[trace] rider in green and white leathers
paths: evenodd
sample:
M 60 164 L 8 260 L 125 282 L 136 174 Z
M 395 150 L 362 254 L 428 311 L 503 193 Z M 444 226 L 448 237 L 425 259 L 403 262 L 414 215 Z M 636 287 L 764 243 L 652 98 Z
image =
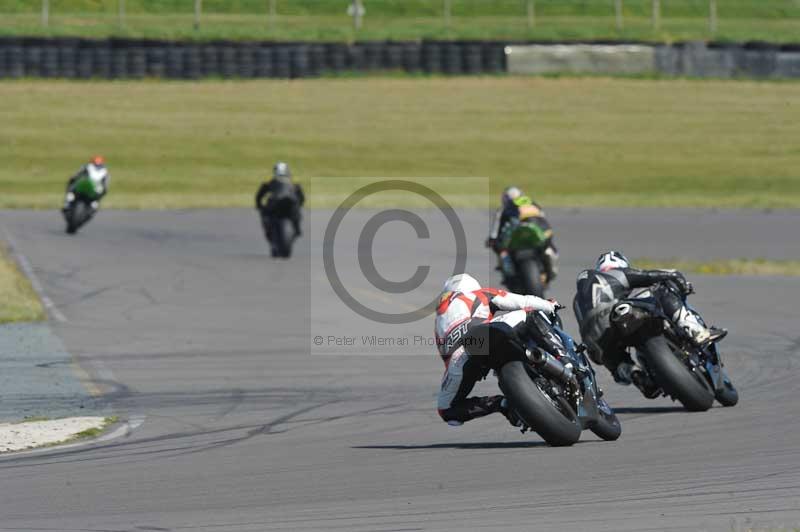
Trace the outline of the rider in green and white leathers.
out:
M 511 272 L 505 271 L 514 267 L 510 265 L 510 259 L 507 252 L 502 245 L 503 233 L 512 225 L 522 221 L 534 223 L 544 231 L 548 238 L 545 252 L 547 273 L 550 280 L 554 279 L 558 272 L 557 265 L 558 253 L 552 238 L 553 231 L 541 207 L 528 196 L 524 195 L 520 189 L 514 186 L 505 188 L 501 197 L 502 205 L 496 212 L 489 236 L 486 241 L 487 247 L 491 247 L 497 254 L 505 275 Z
M 103 157 L 99 156 L 94 156 L 89 162 L 81 167 L 78 172 L 69 179 L 66 188 L 64 207 L 65 210 L 75 198 L 74 190 L 75 184 L 84 178 L 90 179 L 93 183 L 98 196 L 91 204 L 92 208 L 96 210 L 99 205 L 99 200 L 107 193 L 110 176 Z

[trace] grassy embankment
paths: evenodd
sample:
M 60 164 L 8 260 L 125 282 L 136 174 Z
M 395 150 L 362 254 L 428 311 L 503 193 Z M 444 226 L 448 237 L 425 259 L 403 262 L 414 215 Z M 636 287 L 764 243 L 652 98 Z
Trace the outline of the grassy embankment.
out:
M 653 30 L 650 0 L 625 0 L 623 29 L 617 30 L 613 4 L 610 0 L 535 0 L 535 25 L 529 26 L 526 1 L 520 0 L 452 0 L 452 14 L 449 27 L 445 26 L 442 0 L 366 0 L 367 12 L 362 29 L 355 34 L 345 8 L 349 3 L 341 0 L 277 0 L 277 17 L 271 19 L 267 16 L 268 2 L 264 0 L 204 0 L 202 21 L 199 31 L 193 28 L 193 3 L 185 0 L 125 0 L 125 25 L 119 25 L 117 0 L 59 0 L 51 3 L 49 28 L 43 28 L 40 21 L 41 0 L 0 0 L 0 35 L 65 35 L 89 37 L 119 36 L 157 38 L 306 40 L 405 39 L 433 38 L 442 39 L 532 39 L 536 40 L 605 39 L 668 41 L 688 39 L 759 40 L 797 42 L 800 31 L 800 4 L 793 0 L 731 0 L 718 2 L 718 32 L 712 36 L 708 24 L 709 4 L 704 0 L 671 0 L 663 2 L 659 29 Z
M 39 321 L 45 318 L 44 310 L 38 298 L 29 281 L 19 270 L 2 243 L 0 241 L 0 303 L 0 324 L 12 322 L 24 322 Z
M 28 81 L 0 83 L 0 101 L 4 102 L 4 120 L 0 122 L 0 208 L 59 208 L 66 178 L 93 153 L 105 154 L 111 171 L 111 187 L 103 208 L 250 207 L 253 193 L 276 159 L 288 160 L 302 183 L 309 176 L 448 177 L 443 190 L 458 205 L 486 206 L 485 190 L 470 190 L 457 176 L 484 176 L 492 179 L 492 199 L 506 183 L 518 183 L 548 206 L 707 206 L 763 208 L 800 207 L 800 84 L 740 81 L 669 81 L 589 78 L 565 79 L 491 77 L 411 79 L 380 78 L 229 82 L 96 82 Z M 332 206 L 349 185 L 341 179 L 318 180 L 308 195 L 311 206 Z
M 794 260 L 741 259 L 733 259 L 706 261 L 697 261 L 685 259 L 638 259 L 633 262 L 638 268 L 649 269 L 674 269 L 687 273 L 706 275 L 714 275 L 777 276 L 800 276 L 800 261 Z

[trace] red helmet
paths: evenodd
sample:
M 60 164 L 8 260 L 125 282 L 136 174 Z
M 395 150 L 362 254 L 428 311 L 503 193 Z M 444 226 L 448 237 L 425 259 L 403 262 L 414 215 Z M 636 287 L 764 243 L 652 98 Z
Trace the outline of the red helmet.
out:
M 93 165 L 97 166 L 101 166 L 105 165 L 105 160 L 102 156 L 96 155 L 92 157 L 90 161 Z

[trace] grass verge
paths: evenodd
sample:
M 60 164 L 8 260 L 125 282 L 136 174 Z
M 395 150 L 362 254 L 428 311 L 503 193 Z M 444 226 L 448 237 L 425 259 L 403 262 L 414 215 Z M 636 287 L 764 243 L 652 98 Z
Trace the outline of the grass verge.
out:
M 112 425 L 118 422 L 118 416 L 109 416 L 104 419 L 102 425 L 99 427 L 95 427 L 79 432 L 67 440 L 59 443 L 59 444 L 87 439 L 95 438 L 101 435 Z
M 706 0 L 672 0 L 662 3 L 660 22 L 656 30 L 652 20 L 652 3 L 648 0 L 626 0 L 622 5 L 622 27 L 618 27 L 613 3 L 609 0 L 582 1 L 536 0 L 533 20 L 529 19 L 528 2 L 521 0 L 450 0 L 451 16 L 445 21 L 442 0 L 386 0 L 365 2 L 367 12 L 360 30 L 355 31 L 344 0 L 300 0 L 268 2 L 264 0 L 205 0 L 199 27 L 194 27 L 193 3 L 185 0 L 126 0 L 124 21 L 119 19 L 119 0 L 61 0 L 50 3 L 48 27 L 41 23 L 41 0 L 0 0 L 0 35 L 66 35 L 86 37 L 115 36 L 206 40 L 212 39 L 321 40 L 336 41 L 433 38 L 438 39 L 514 39 L 551 40 L 582 39 L 671 41 L 682 39 L 696 39 L 796 41 L 800 26 L 800 7 L 795 0 L 742 0 L 719 2 L 717 30 L 712 34 L 709 24 L 709 6 Z M 268 15 L 270 3 L 276 8 L 273 15 Z
M 762 276 L 800 276 L 800 260 L 737 259 L 704 261 L 695 261 L 683 259 L 669 259 L 665 260 L 644 258 L 633 261 L 637 268 L 650 269 L 675 269 L 683 272 L 707 275 L 739 275 Z
M 44 309 L 30 282 L 19 270 L 15 262 L 11 257 L 7 249 L 0 242 L 0 303 L 0 323 L 41 321 L 45 319 Z
M 93 153 L 106 155 L 112 182 L 103 208 L 250 207 L 257 186 L 276 160 L 287 160 L 302 184 L 306 175 L 336 178 L 309 191 L 309 205 L 318 207 L 333 206 L 346 177 L 449 177 L 449 192 L 459 197 L 462 205 L 486 206 L 486 196 L 461 187 L 458 176 L 489 177 L 493 199 L 506 184 L 518 183 L 547 206 L 668 206 L 778 208 L 800 207 L 800 84 L 772 82 L 579 78 L 503 77 L 399 79 L 391 78 L 178 82 L 127 82 L 27 81 L 0 83 L 5 119 L 0 122 L 0 154 L 5 163 L 0 169 L 0 208 L 59 208 L 66 179 Z

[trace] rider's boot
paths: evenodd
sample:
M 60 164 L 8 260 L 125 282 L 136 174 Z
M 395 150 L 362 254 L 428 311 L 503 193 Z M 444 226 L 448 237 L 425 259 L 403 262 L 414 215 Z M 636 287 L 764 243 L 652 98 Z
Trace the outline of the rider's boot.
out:
M 555 249 L 551 246 L 546 248 L 545 253 L 546 260 L 545 261 L 546 273 L 549 280 L 551 282 L 557 277 L 558 273 L 558 267 L 557 262 L 558 258 L 558 254 Z
M 500 405 L 500 411 L 507 419 L 512 426 L 522 429 L 524 427 L 524 423 L 522 419 L 511 409 L 508 403 L 507 399 L 503 398 Z
M 660 388 L 650 377 L 645 371 L 638 367 L 635 367 L 631 372 L 631 378 L 633 383 L 642 393 L 646 398 L 651 399 L 657 397 L 660 393 Z
M 515 270 L 513 261 L 509 253 L 503 250 L 500 254 L 500 258 L 501 270 L 505 277 L 508 278 L 513 277 Z
M 728 331 L 724 329 L 713 327 L 706 327 L 699 321 L 694 313 L 683 307 L 678 313 L 676 320 L 677 325 L 700 347 L 704 347 L 721 340 L 727 335 Z
M 64 211 L 68 210 L 68 209 L 75 198 L 75 194 L 72 192 L 67 192 L 65 196 L 64 202 L 62 210 Z
M 629 385 L 634 384 L 642 393 L 647 398 L 654 398 L 658 396 L 659 392 L 659 388 L 645 372 L 635 364 L 628 362 L 621 362 L 612 373 L 615 382 L 624 385 Z

